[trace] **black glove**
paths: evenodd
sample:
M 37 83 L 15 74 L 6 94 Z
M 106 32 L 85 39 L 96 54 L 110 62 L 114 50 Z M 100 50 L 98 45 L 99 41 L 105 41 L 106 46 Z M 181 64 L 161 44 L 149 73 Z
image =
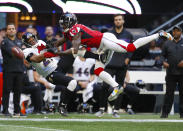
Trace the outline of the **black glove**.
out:
M 55 54 L 59 51 L 58 50 L 55 46 L 54 48 L 51 48 L 47 49 L 47 53 L 48 52 Z
M 108 50 L 103 53 L 99 55 L 99 59 L 104 65 L 106 63 L 109 58 L 108 59 L 109 51 Z
M 53 48 L 54 48 L 54 44 L 50 42 L 49 41 L 46 45 L 46 49 Z

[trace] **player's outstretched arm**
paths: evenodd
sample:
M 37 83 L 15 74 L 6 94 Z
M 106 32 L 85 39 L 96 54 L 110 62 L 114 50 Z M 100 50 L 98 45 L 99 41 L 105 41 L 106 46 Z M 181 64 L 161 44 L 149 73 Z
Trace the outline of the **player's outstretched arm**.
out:
M 52 44 L 54 44 L 54 46 L 58 47 L 62 45 L 66 42 L 66 39 L 63 37 Z
M 81 32 L 77 33 L 73 38 L 72 43 L 74 51 L 71 53 L 77 54 L 79 49 L 79 47 L 81 43 Z
M 50 52 L 45 52 L 45 53 L 38 55 L 32 55 L 29 59 L 27 56 L 27 60 L 32 62 L 39 63 L 43 61 L 43 60 L 47 58 L 56 57 L 57 55 Z
M 39 54 L 41 55 L 32 55 L 29 59 L 28 57 L 28 61 L 35 62 L 35 63 L 39 63 L 45 59 L 45 58 L 44 54 Z
M 56 53 L 56 54 L 60 56 L 69 54 L 73 54 L 73 55 L 78 53 L 79 47 L 81 43 L 81 33 L 80 32 L 78 33 L 73 37 L 72 44 L 73 45 L 72 48 L 71 48 L 67 50 Z

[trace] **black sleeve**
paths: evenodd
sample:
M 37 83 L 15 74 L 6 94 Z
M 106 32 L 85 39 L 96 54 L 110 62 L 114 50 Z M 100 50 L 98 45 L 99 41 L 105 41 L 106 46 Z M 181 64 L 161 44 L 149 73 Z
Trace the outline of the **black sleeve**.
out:
M 27 61 L 31 63 L 31 62 L 30 58 L 33 56 L 33 53 L 30 53 L 26 58 Z
M 95 65 L 94 64 L 90 70 L 90 74 L 93 75 L 94 73 L 94 69 Z
M 8 55 L 12 56 L 12 48 L 14 45 L 7 41 L 3 40 L 1 44 L 1 49 L 5 51 Z

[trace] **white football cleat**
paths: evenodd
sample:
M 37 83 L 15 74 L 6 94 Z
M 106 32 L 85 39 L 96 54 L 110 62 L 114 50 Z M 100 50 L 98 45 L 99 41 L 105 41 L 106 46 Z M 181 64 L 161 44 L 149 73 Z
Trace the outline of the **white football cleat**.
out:
M 100 109 L 99 111 L 95 113 L 95 116 L 100 117 L 102 117 L 104 114 L 104 110 L 102 110 Z
M 159 36 L 167 39 L 172 41 L 174 39 L 171 34 L 164 31 L 165 30 L 160 30 L 162 31 L 159 31 Z
M 108 98 L 109 101 L 112 101 L 116 99 L 119 95 L 120 94 L 123 92 L 123 87 L 119 85 L 120 86 L 114 87 L 114 90 L 113 91 Z

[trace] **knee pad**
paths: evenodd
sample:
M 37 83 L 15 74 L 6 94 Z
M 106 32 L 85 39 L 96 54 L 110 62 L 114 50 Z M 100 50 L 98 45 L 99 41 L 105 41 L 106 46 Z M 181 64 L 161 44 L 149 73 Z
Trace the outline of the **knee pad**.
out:
M 67 88 L 69 90 L 73 92 L 75 89 L 77 85 L 77 81 L 75 80 L 71 80 L 68 85 Z
M 104 71 L 104 68 L 100 67 L 96 69 L 95 68 L 94 73 L 95 75 L 99 76 L 102 71 Z

